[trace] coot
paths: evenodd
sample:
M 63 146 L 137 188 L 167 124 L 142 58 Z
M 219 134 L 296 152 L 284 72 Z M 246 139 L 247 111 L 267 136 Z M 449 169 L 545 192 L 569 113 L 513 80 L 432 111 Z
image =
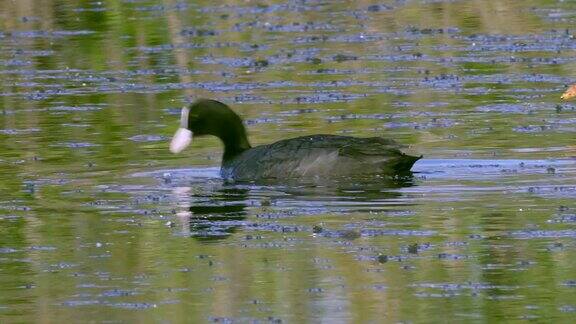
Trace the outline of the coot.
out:
M 346 176 L 389 176 L 408 175 L 414 163 L 421 158 L 405 154 L 400 151 L 401 145 L 392 140 L 379 137 L 363 138 L 322 134 L 305 136 L 283 140 L 270 144 L 253 147 L 249 144 L 244 126 L 240 117 L 225 104 L 215 100 L 201 99 L 182 109 L 180 128 L 178 129 L 171 142 L 170 149 L 173 153 L 179 153 L 191 143 L 193 136 L 212 135 L 218 137 L 224 145 L 224 151 L 220 174 L 225 180 L 242 182 L 249 181 L 321 178 L 325 179 Z

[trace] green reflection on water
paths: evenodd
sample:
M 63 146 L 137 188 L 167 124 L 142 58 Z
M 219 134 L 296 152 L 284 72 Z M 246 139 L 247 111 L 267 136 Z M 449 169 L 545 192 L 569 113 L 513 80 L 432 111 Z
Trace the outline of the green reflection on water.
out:
M 178 109 L 196 96 L 214 97 L 229 103 L 246 119 L 252 143 L 260 144 L 303 134 L 344 133 L 359 136 L 390 135 L 429 159 L 495 159 L 560 159 L 573 156 L 574 106 L 557 102 L 565 83 L 569 83 L 574 60 L 571 49 L 572 3 L 549 1 L 390 2 L 377 8 L 371 2 L 236 2 L 112 1 L 0 1 L 0 192 L 0 322 L 151 321 L 200 322 L 209 319 L 368 322 L 509 321 L 536 316 L 543 321 L 569 321 L 573 315 L 574 237 L 519 238 L 518 230 L 571 231 L 575 221 L 553 222 L 561 216 L 571 220 L 574 170 L 569 166 L 551 170 L 547 162 L 529 171 L 518 163 L 486 169 L 473 167 L 453 176 L 451 167 L 435 168 L 442 175 L 417 174 L 416 186 L 401 189 L 371 188 L 338 191 L 331 188 L 248 187 L 246 194 L 236 197 L 213 176 L 170 180 L 165 174 L 174 168 L 218 166 L 221 149 L 217 139 L 201 138 L 182 156 L 169 155 L 167 141 L 177 125 Z M 234 217 L 218 211 L 193 219 L 186 211 L 237 203 Z M 222 237 L 203 239 L 194 230 L 224 228 Z M 365 235 L 369 230 L 398 230 L 405 234 Z M 312 235 L 312 227 L 320 225 L 333 235 Z M 133 174 L 158 171 L 143 177 Z

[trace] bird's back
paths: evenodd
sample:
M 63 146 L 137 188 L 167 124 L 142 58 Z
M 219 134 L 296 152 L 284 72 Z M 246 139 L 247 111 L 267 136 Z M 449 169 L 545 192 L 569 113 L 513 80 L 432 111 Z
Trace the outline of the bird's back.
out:
M 221 170 L 222 175 L 225 179 L 239 181 L 247 181 L 267 179 L 276 180 L 300 178 L 317 178 L 373 174 L 390 175 L 408 173 L 413 164 L 420 158 L 404 154 L 399 150 L 401 146 L 393 140 L 377 137 L 365 138 L 331 135 L 313 135 L 283 140 L 270 144 L 255 147 L 244 152 L 230 161 L 224 161 Z

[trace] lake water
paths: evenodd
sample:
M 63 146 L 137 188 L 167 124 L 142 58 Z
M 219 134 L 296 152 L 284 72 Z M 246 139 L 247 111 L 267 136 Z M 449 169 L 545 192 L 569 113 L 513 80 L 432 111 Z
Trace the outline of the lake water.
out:
M 576 80 L 576 3 L 569 1 L 443 1 L 439 0 L 353 1 L 201 1 L 149 0 L 60 1 L 0 0 L 0 322 L 275 322 L 489 322 L 506 321 L 573 322 L 576 317 L 576 106 L 558 99 L 566 86 Z M 216 138 L 199 138 L 179 156 L 168 152 L 168 141 L 178 126 L 180 108 L 199 96 L 218 99 L 232 106 L 245 120 L 252 144 L 262 144 L 300 135 L 321 133 L 389 137 L 409 146 L 406 152 L 425 155 L 414 167 L 415 177 L 399 183 L 347 181 L 269 185 L 223 183 L 218 174 L 222 147 Z

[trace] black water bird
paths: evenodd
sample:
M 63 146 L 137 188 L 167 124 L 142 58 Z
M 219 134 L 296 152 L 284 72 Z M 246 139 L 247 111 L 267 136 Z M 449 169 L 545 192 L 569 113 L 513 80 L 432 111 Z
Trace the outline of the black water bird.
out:
M 182 109 L 180 129 L 178 129 L 171 142 L 170 149 L 173 153 L 179 153 L 191 143 L 193 136 L 212 135 L 218 137 L 224 145 L 224 151 L 220 173 L 225 180 L 245 182 L 270 180 L 281 181 L 292 179 L 329 179 L 338 177 L 369 176 L 390 176 L 407 175 L 415 162 L 422 157 L 409 156 L 400 151 L 401 145 L 392 140 L 379 137 L 363 138 L 323 134 L 305 136 L 283 140 L 270 144 L 253 147 L 249 144 L 245 128 L 240 117 L 225 104 L 214 100 L 201 99 Z

